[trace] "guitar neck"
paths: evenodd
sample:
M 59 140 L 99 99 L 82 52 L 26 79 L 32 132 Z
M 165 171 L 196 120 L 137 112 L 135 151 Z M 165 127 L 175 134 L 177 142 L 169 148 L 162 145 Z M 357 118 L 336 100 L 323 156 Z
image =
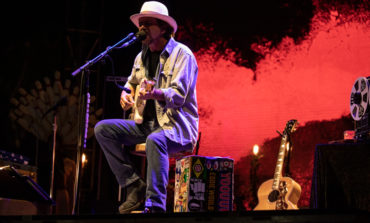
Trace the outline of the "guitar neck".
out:
M 282 176 L 282 170 L 284 162 L 285 155 L 287 143 L 287 137 L 285 134 L 282 138 L 280 145 L 277 161 L 275 169 L 273 182 L 272 189 L 273 190 L 278 190 L 279 186 L 280 179 Z

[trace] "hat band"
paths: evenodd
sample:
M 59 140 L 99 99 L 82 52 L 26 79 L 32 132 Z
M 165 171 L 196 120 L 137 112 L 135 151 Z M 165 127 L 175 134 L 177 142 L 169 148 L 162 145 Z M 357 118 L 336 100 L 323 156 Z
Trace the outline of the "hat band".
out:
M 153 11 L 143 11 L 139 13 L 142 14 L 153 14 L 165 16 L 169 16 L 168 15 L 160 13 Z

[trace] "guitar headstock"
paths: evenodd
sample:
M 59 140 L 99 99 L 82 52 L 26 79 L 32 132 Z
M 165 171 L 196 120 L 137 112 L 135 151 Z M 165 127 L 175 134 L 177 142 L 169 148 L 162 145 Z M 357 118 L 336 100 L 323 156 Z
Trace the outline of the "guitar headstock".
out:
M 286 124 L 286 126 L 284 130 L 283 135 L 289 135 L 295 131 L 296 131 L 297 128 L 299 123 L 298 122 L 297 120 L 291 119 L 293 120 L 289 120 Z

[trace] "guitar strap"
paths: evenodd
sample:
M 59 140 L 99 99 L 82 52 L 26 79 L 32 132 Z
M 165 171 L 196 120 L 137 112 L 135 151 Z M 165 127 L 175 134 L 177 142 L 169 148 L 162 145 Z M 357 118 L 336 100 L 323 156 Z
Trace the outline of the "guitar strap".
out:
M 155 79 L 156 74 L 158 70 L 159 64 L 159 60 L 160 54 L 154 53 L 152 53 L 149 49 L 146 56 L 144 61 L 145 65 L 145 77 L 148 81 L 149 80 Z M 153 57 L 154 54 L 157 54 L 158 56 L 157 58 Z M 151 76 L 150 73 L 154 73 L 155 74 Z M 155 64 L 153 67 L 153 63 L 156 63 L 156 67 Z M 152 60 L 155 59 L 155 61 Z M 155 69 L 154 67 L 155 65 Z

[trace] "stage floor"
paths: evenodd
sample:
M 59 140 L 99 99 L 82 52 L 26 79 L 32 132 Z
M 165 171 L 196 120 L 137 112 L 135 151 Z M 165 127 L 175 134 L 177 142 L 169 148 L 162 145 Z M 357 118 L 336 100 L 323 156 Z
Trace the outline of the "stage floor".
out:
M 214 212 L 192 213 L 177 213 L 155 214 L 104 215 L 58 215 L 10 216 L 0 216 L 0 223 L 7 223 L 28 222 L 33 223 L 70 223 L 74 222 L 83 223 L 87 222 L 92 223 L 96 222 L 99 223 L 103 222 L 108 223 L 137 223 L 146 222 L 175 223 L 189 223 L 194 222 L 198 223 L 205 222 L 235 223 L 248 222 L 268 223 L 277 222 L 292 222 L 296 223 L 325 222 L 370 222 L 370 217 L 369 212 L 365 211 L 351 210 L 316 210 L 308 209 L 306 210 L 282 211 L 258 211 L 236 212 Z

